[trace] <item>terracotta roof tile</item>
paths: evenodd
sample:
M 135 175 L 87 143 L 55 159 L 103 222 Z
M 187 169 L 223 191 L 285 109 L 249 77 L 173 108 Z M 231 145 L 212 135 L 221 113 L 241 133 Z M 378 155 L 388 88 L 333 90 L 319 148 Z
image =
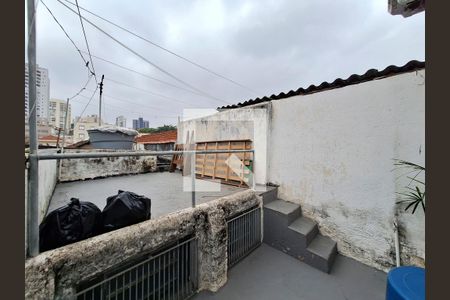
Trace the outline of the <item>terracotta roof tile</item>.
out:
M 40 142 L 41 140 L 50 141 L 57 141 L 58 139 L 58 137 L 56 136 L 50 135 L 46 135 L 48 136 L 43 136 L 39 138 Z
M 282 92 L 277 95 L 274 94 L 269 97 L 267 97 L 252 99 L 236 104 L 219 107 L 218 109 L 232 109 L 256 104 L 290 97 L 300 95 L 305 95 L 331 89 L 344 87 L 349 85 L 358 84 L 364 82 L 369 81 L 388 76 L 390 76 L 413 71 L 425 68 L 425 62 L 413 60 L 400 67 L 391 65 L 380 71 L 373 69 L 369 70 L 362 75 L 352 74 L 349 78 L 345 79 L 338 78 L 331 83 L 327 82 L 323 82 L 318 86 L 312 84 L 307 89 L 301 88 L 297 89 L 296 91 L 292 90 L 287 93 Z
M 177 139 L 177 130 L 171 130 L 169 131 L 165 131 L 156 133 L 152 133 L 139 136 L 135 138 L 135 142 L 137 143 L 144 144 L 153 144 L 172 143 L 176 143 Z

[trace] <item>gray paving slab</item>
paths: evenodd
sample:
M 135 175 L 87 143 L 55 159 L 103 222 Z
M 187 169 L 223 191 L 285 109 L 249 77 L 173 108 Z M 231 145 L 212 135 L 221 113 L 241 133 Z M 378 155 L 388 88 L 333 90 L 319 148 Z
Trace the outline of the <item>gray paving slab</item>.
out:
M 204 291 L 194 296 L 193 299 L 198 300 L 210 299 L 215 300 L 241 299 L 250 300 L 272 300 L 276 299 L 293 300 L 322 300 L 329 299 L 346 300 L 361 299 L 380 300 L 385 299 L 386 273 L 376 270 L 347 257 L 338 255 L 330 274 L 326 274 L 267 245 L 263 244 L 228 272 L 228 281 L 225 286 L 215 293 Z
M 89 201 L 94 203 L 102 210 L 106 204 L 106 198 L 117 193 L 118 190 L 126 190 L 149 197 L 152 202 L 151 213 L 153 219 L 191 206 L 191 195 L 190 191 L 184 191 L 183 186 L 183 180 L 186 180 L 186 186 L 190 187 L 190 182 L 188 177 L 184 177 L 179 173 L 161 172 L 163 173 L 150 173 L 135 175 L 111 177 L 99 179 L 61 183 L 57 184 L 49 206 L 48 213 L 55 209 L 68 203 L 71 197 L 79 198 L 82 201 Z M 196 192 L 196 203 L 198 204 L 210 201 L 220 197 L 240 191 L 244 189 L 234 186 L 214 183 L 210 181 L 196 179 L 196 186 L 203 191 Z

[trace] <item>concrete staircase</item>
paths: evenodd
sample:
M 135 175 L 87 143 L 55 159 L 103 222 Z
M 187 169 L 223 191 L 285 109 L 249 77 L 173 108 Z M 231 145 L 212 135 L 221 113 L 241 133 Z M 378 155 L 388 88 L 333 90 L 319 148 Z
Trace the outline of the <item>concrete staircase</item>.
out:
M 269 245 L 290 255 L 324 272 L 329 273 L 337 253 L 336 243 L 328 237 L 322 236 L 319 232 L 317 224 L 315 221 L 304 216 L 302 214 L 300 205 L 277 199 L 277 187 L 268 187 L 267 191 L 259 193 L 263 197 L 264 207 L 264 234 L 263 241 Z

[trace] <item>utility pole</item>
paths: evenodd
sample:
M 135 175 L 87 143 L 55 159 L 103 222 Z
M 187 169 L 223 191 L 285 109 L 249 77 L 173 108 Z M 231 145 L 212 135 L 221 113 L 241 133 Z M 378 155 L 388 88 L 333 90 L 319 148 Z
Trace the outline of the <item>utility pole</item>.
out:
M 35 25 L 36 23 L 35 8 L 34 0 L 27 0 L 27 15 L 28 31 L 28 50 L 27 48 L 28 64 L 29 82 L 28 86 L 29 90 L 29 106 L 31 110 L 29 113 L 29 154 L 28 188 L 27 211 L 27 256 L 32 257 L 39 255 L 39 224 L 38 220 L 39 216 L 38 199 L 38 160 L 36 156 L 38 150 L 37 127 L 37 120 L 36 87 L 36 34 Z
M 67 98 L 66 105 L 65 109 L 66 108 L 64 120 L 63 135 L 62 145 L 61 149 L 61 153 L 63 153 L 65 142 L 66 135 L 67 131 L 67 122 L 69 106 L 69 98 Z
M 104 75 L 103 73 L 100 84 L 98 85 L 100 85 L 100 89 L 99 104 L 99 126 L 101 126 L 101 105 L 102 101 L 103 85 Z
M 64 153 L 65 140 L 67 131 L 68 130 L 67 125 L 67 121 L 69 106 L 69 98 L 67 98 L 66 104 L 66 108 L 64 120 L 63 136 L 61 150 L 61 151 L 59 152 Z M 61 177 L 62 161 L 63 160 L 59 160 L 58 163 L 58 170 L 59 178 Z

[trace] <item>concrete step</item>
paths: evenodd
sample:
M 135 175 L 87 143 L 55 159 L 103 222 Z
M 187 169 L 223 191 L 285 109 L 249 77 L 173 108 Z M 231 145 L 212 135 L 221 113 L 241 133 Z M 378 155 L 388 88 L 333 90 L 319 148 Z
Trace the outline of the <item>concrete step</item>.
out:
M 301 215 L 301 210 L 300 205 L 282 200 L 278 199 L 264 205 L 265 216 L 267 212 L 267 214 L 277 216 L 275 217 L 279 218 L 286 227 Z
M 267 204 L 277 199 L 277 192 L 278 188 L 276 186 L 256 185 L 255 189 L 258 194 L 258 195 L 262 196 L 263 200 L 263 204 Z
M 317 223 L 311 219 L 301 215 L 301 205 L 277 199 L 264 205 L 264 236 L 263 241 L 267 244 L 316 268 L 325 272 L 329 273 L 337 252 L 336 242 L 327 237 L 320 235 Z
M 337 253 L 337 243 L 330 238 L 322 235 L 318 234 L 311 242 L 307 248 L 307 254 L 305 258 L 305 262 L 325 272 L 329 273 Z
M 307 217 L 301 216 L 292 222 L 288 227 L 289 231 L 289 235 L 290 235 L 292 239 L 296 239 L 301 241 L 302 247 L 306 248 L 316 236 L 319 233 L 317 223 L 313 220 Z
M 299 205 L 278 199 L 264 205 L 264 214 L 263 218 L 264 224 L 264 228 L 263 241 L 269 245 L 277 249 L 287 253 L 290 249 L 289 242 L 291 239 L 287 228 L 294 220 L 301 216 L 301 210 Z

